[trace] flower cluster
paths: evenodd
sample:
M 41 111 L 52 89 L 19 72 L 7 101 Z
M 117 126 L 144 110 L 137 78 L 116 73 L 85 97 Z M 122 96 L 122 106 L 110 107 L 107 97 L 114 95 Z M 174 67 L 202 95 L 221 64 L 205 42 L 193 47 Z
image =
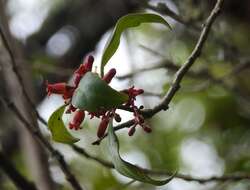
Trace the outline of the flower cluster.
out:
M 48 97 L 51 93 L 63 95 L 62 96 L 65 102 L 65 104 L 69 104 L 68 108 L 65 113 L 74 113 L 73 119 L 69 124 L 69 128 L 76 130 L 81 129 L 81 124 L 85 117 L 85 110 L 78 109 L 74 107 L 71 103 L 71 99 L 75 90 L 78 86 L 81 79 L 87 72 L 91 72 L 94 60 L 94 56 L 88 55 L 84 61 L 74 73 L 73 80 L 73 85 L 69 85 L 65 83 L 61 83 L 49 84 L 46 81 Z M 140 111 L 143 107 L 138 108 L 135 104 L 136 97 L 144 92 L 142 89 L 135 89 L 134 86 L 121 92 L 128 94 L 128 101 L 123 105 L 125 106 L 133 111 L 134 119 L 134 124 L 129 130 L 128 134 L 131 136 L 133 135 L 138 125 L 142 127 L 145 132 L 151 132 L 151 128 L 145 125 L 143 116 L 140 113 Z M 102 138 L 103 137 L 107 128 L 109 122 L 112 117 L 118 122 L 122 121 L 120 115 L 116 113 L 116 108 L 108 110 L 100 110 L 97 112 L 88 112 L 88 115 L 90 115 L 90 119 L 96 117 L 101 119 L 97 132 L 97 137 Z M 109 84 L 115 75 L 117 71 L 113 68 L 108 71 L 102 78 L 102 80 Z

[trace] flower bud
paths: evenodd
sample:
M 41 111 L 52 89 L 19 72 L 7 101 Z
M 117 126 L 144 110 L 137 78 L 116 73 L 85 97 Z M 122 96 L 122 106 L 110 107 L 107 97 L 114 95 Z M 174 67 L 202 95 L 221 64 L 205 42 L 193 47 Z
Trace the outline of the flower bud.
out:
M 103 137 L 103 135 L 104 135 L 107 128 L 109 122 L 109 118 L 107 117 L 103 117 L 98 128 L 97 135 L 99 138 Z
M 134 134 L 136 130 L 136 126 L 134 126 L 130 128 L 128 134 L 129 136 L 133 136 L 133 134 Z
M 116 122 L 121 122 L 121 118 L 120 115 L 115 113 L 114 118 Z
M 134 94 L 136 96 L 140 95 L 140 94 L 144 93 L 144 90 L 142 89 L 134 89 L 133 95 Z
M 115 75 L 116 73 L 116 69 L 113 68 L 109 70 L 108 73 L 106 73 L 102 79 L 108 83 L 109 84 Z
M 83 76 L 78 73 L 75 73 L 74 76 L 74 83 L 75 87 L 78 87 L 80 81 L 82 77 Z
M 148 133 L 151 133 L 152 131 L 152 129 L 151 128 L 147 126 L 143 126 L 143 130 Z
M 85 69 L 87 72 L 92 70 L 93 63 L 94 61 L 94 57 L 92 55 L 88 55 L 85 59 L 83 64 L 85 68 Z
M 75 114 L 72 121 L 69 123 L 69 127 L 70 129 L 74 129 L 76 130 L 80 129 L 80 126 L 84 119 L 85 115 L 84 111 L 82 110 L 78 110 Z
M 46 81 L 47 91 L 49 97 L 52 93 L 57 94 L 64 94 L 64 93 L 66 90 L 66 85 L 67 87 L 66 83 L 62 83 L 48 84 L 48 81 Z
M 77 70 L 76 69 L 75 74 L 79 74 L 77 75 L 83 76 L 87 71 L 84 64 L 81 64 Z

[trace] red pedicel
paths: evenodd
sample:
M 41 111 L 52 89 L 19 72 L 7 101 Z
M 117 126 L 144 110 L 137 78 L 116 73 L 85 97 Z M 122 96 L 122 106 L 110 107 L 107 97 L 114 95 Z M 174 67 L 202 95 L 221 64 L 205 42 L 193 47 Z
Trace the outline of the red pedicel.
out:
M 115 75 L 116 73 L 116 69 L 113 68 L 109 70 L 108 73 L 106 73 L 102 79 L 108 83 L 109 84 Z
M 66 86 L 65 93 L 64 91 L 63 98 L 65 100 L 70 99 L 72 97 L 75 90 L 75 88 L 70 86 Z
M 108 125 L 109 121 L 109 117 L 103 117 L 100 123 L 98 128 L 97 135 L 99 138 L 103 137 L 103 135 L 104 135 Z
M 75 108 L 71 103 L 70 105 L 66 111 L 65 113 L 66 113 L 69 114 L 67 113 L 76 112 L 74 111 L 78 108 Z
M 76 111 L 76 112 L 73 118 L 73 120 L 69 123 L 69 127 L 70 129 L 74 129 L 76 130 L 80 129 L 80 126 L 84 119 L 85 115 L 85 114 L 83 110 L 80 110 Z

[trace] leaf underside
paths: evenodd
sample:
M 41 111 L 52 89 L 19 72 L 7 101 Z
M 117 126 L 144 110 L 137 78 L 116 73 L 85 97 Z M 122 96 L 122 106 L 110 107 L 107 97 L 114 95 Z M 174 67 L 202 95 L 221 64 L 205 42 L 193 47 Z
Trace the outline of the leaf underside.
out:
M 101 67 L 101 76 L 103 76 L 104 72 L 104 67 L 116 51 L 120 43 L 120 39 L 123 32 L 127 29 L 132 27 L 136 27 L 143 23 L 160 23 L 165 25 L 169 28 L 171 29 L 171 28 L 167 21 L 160 16 L 160 15 L 149 13 L 135 13 L 133 14 L 128 14 L 120 18 L 117 22 L 112 34 L 107 42 L 105 46 L 103 56 L 102 54 Z
M 109 153 L 111 156 L 111 158 L 116 170 L 123 175 L 133 179 L 139 181 L 146 183 L 147 183 L 158 186 L 164 185 L 166 184 L 172 180 L 176 174 L 175 173 L 171 176 L 168 178 L 164 180 L 157 180 L 153 179 L 147 175 L 143 169 L 136 166 L 122 159 L 119 153 L 119 142 L 117 137 L 114 131 L 112 121 L 113 123 L 112 119 L 109 124 L 108 133 L 108 143 Z
M 50 116 L 48 123 L 48 127 L 52 135 L 52 139 L 57 142 L 68 144 L 72 144 L 80 140 L 71 135 L 66 128 L 62 120 L 62 116 L 64 112 L 66 105 L 64 105 L 60 107 Z

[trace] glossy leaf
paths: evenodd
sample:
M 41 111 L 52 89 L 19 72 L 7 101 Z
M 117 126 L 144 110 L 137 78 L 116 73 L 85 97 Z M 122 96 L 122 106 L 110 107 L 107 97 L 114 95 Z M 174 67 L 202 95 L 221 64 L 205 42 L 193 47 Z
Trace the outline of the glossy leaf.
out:
M 103 76 L 104 72 L 104 67 L 116 51 L 120 43 L 120 38 L 123 31 L 127 29 L 132 27 L 136 27 L 143 23 L 160 23 L 165 25 L 171 29 L 171 28 L 167 21 L 165 20 L 160 16 L 155 14 L 149 13 L 136 13 L 134 14 L 129 14 L 122 17 L 118 20 L 112 34 L 109 39 L 105 47 L 101 62 L 101 76 Z
M 48 123 L 48 127 L 51 132 L 52 136 L 52 139 L 57 142 L 69 144 L 75 143 L 75 142 L 79 141 L 79 139 L 74 137 L 69 133 L 65 127 L 65 126 L 62 120 L 62 116 L 64 112 L 66 105 L 63 105 L 54 112 L 53 113 L 50 117 Z
M 124 103 L 128 100 L 128 96 L 125 93 L 119 92 L 113 89 L 95 73 L 87 72 L 81 80 L 78 87 L 75 91 L 72 98 L 72 103 L 74 107 L 85 110 L 91 112 L 95 112 L 100 110 L 101 109 L 110 109 L 118 106 Z
M 153 179 L 147 175 L 143 169 L 136 166 L 122 159 L 119 153 L 119 142 L 117 137 L 114 131 L 112 121 L 110 121 L 108 131 L 108 143 L 109 153 L 111 156 L 112 161 L 116 170 L 123 175 L 133 179 L 136 180 L 158 186 L 164 185 L 171 181 L 174 178 L 175 174 L 164 180 L 157 180 Z

